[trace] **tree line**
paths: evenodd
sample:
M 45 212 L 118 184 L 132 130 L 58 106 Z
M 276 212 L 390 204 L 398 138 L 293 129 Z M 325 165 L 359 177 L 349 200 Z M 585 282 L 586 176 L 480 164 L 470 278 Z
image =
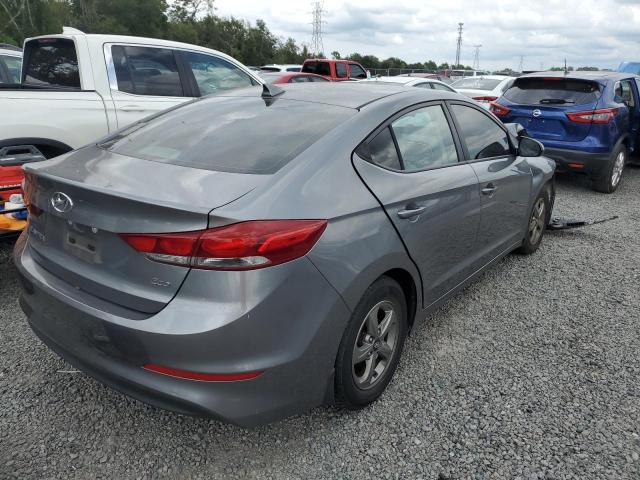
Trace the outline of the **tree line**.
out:
M 60 33 L 63 25 L 73 27 L 88 33 L 120 34 L 168 39 L 209 47 L 226 53 L 247 65 L 258 66 L 271 63 L 286 63 L 299 64 L 312 55 L 305 44 L 299 44 L 295 39 L 278 37 L 271 32 L 263 20 L 258 20 L 253 24 L 245 20 L 215 15 L 214 0 L 176 0 L 169 3 L 165 0 L 0 0 L 0 43 L 22 45 L 25 38 L 45 34 Z M 447 64 L 438 64 L 431 60 L 420 63 L 408 63 L 397 57 L 381 59 L 375 56 L 352 53 L 344 57 L 356 61 L 371 69 L 416 69 L 435 70 L 451 67 Z M 337 51 L 330 54 L 334 59 L 343 58 Z M 457 68 L 471 68 L 465 65 Z

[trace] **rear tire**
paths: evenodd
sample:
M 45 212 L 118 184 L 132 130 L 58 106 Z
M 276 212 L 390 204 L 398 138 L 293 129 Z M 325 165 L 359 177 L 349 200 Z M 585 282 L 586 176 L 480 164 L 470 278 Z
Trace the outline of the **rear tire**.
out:
M 542 242 L 546 228 L 549 222 L 551 213 L 551 203 L 547 188 L 543 188 L 534 202 L 530 215 L 526 234 L 522 244 L 515 252 L 519 254 L 528 255 L 532 254 L 538 249 Z
M 600 175 L 593 180 L 593 187 L 596 191 L 609 194 L 616 191 L 621 181 L 623 172 L 628 160 L 628 155 L 626 147 L 623 145 L 619 145 L 612 153 L 610 159 Z
M 337 406 L 352 410 L 363 408 L 378 399 L 387 386 L 395 371 L 401 355 L 408 331 L 407 309 L 406 300 L 402 289 L 398 283 L 390 278 L 382 276 L 369 287 L 356 307 L 342 338 L 335 364 L 335 398 Z

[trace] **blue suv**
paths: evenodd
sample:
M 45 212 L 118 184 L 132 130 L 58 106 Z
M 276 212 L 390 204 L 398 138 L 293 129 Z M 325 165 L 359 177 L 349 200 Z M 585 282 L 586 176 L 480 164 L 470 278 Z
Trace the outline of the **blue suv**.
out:
M 527 135 L 542 142 L 545 147 L 545 155 L 555 160 L 559 171 L 581 172 L 590 176 L 595 190 L 606 193 L 613 193 L 619 185 L 629 155 L 638 149 L 638 135 L 640 127 L 640 77 L 628 73 L 606 72 L 543 72 L 523 76 L 516 79 L 511 87 L 496 101 L 491 104 L 490 110 L 505 123 L 517 123 L 525 127 Z

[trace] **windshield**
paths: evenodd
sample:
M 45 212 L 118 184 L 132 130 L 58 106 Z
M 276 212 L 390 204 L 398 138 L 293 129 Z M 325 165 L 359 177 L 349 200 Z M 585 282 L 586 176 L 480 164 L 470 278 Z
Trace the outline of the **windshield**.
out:
M 489 91 L 494 89 L 500 84 L 502 80 L 498 79 L 487 79 L 480 77 L 471 77 L 455 81 L 451 86 L 456 89 L 466 89 L 481 90 L 485 90 Z
M 548 78 L 523 78 L 517 79 L 511 87 L 504 93 L 504 97 L 509 101 L 520 104 L 532 105 L 545 104 L 549 105 L 574 104 L 578 105 L 583 104 L 589 104 L 597 102 L 601 94 L 602 87 L 597 83 L 592 81 L 554 77 Z
M 200 169 L 237 173 L 266 174 L 274 173 L 334 128 L 357 112 L 353 109 L 309 102 L 290 101 L 282 99 L 267 103 L 259 97 L 210 97 L 204 100 L 159 116 L 149 122 L 105 140 L 100 146 L 116 153 L 158 162 Z

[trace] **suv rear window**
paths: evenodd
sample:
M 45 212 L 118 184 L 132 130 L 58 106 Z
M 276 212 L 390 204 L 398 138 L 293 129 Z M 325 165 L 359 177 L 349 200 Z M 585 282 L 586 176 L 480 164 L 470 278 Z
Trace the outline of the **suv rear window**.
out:
M 214 171 L 255 174 L 271 174 L 277 171 L 330 131 L 355 114 L 355 110 L 347 108 L 308 102 L 300 102 L 281 99 L 267 105 L 256 93 L 256 97 L 212 97 L 177 108 L 154 118 L 147 125 L 137 124 L 103 141 L 100 146 L 116 153 L 158 162 Z
M 303 66 L 301 71 L 307 73 L 314 73 L 320 75 L 329 76 L 331 75 L 330 66 L 329 62 L 306 62 Z
M 30 41 L 25 45 L 24 58 L 25 65 L 23 81 L 27 84 L 41 86 L 61 87 L 81 89 L 77 56 L 74 41 L 67 39 L 48 38 Z
M 540 104 L 547 105 L 558 105 L 567 104 L 576 105 L 596 103 L 601 95 L 602 88 L 598 83 L 586 80 L 569 79 L 559 78 L 521 78 L 516 80 L 512 86 L 503 94 L 506 99 L 517 104 L 536 105 Z

